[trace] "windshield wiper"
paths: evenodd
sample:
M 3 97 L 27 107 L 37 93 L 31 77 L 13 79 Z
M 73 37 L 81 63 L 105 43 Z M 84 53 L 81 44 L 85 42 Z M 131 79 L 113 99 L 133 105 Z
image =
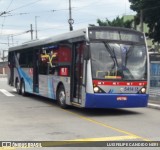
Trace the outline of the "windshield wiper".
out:
M 122 68 L 120 68 L 118 63 L 116 55 L 114 49 L 111 48 L 111 47 L 107 42 L 103 41 L 104 44 L 106 49 L 110 55 L 110 56 L 112 59 L 114 63 L 113 67 L 111 69 L 111 73 L 113 70 L 113 75 L 118 75 L 122 77 L 123 79 L 124 77 L 124 76 Z M 116 68 L 116 71 L 118 72 L 116 72 L 112 69 Z
M 124 52 L 125 54 L 124 59 L 122 55 L 122 70 L 124 71 L 123 75 L 125 75 L 125 77 L 132 79 L 134 79 L 134 77 L 130 71 L 126 66 L 127 66 L 127 61 L 129 57 L 129 53 L 131 53 L 133 51 L 134 45 L 129 48 L 129 49 Z M 122 53 L 123 53 L 123 52 L 122 51 Z M 123 64 L 123 62 L 124 62 L 124 63 Z
M 113 65 L 112 69 L 115 68 L 115 65 L 118 69 L 119 67 L 118 62 L 116 57 L 114 49 L 112 49 L 108 43 L 103 41 L 104 45 L 105 45 L 106 49 L 109 53 L 110 54 L 112 59 L 114 63 L 114 67 Z

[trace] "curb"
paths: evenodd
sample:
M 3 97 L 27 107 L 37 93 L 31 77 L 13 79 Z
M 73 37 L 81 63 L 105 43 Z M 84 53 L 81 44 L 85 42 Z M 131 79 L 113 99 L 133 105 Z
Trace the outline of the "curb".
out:
M 0 74 L 0 78 L 6 78 L 7 76 L 7 74 Z
M 159 109 L 160 111 L 160 105 L 151 103 L 148 103 L 148 108 Z

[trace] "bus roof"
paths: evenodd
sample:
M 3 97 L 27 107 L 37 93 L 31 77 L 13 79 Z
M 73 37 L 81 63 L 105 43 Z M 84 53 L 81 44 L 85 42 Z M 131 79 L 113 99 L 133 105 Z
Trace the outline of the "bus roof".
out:
M 33 47 L 44 45 L 55 42 L 62 41 L 78 37 L 81 37 L 87 35 L 85 34 L 87 29 L 83 28 L 85 29 L 75 30 L 77 31 L 71 31 L 67 33 L 62 34 L 53 36 L 48 38 L 36 40 L 31 41 L 23 43 L 20 45 L 12 47 L 9 48 L 9 51 L 20 50 L 20 49 L 24 49 L 28 48 Z
M 86 35 L 86 31 L 87 33 L 89 29 L 96 30 L 100 29 L 104 30 L 103 29 L 111 30 L 115 29 L 113 30 L 118 30 L 132 32 L 139 34 L 144 34 L 140 32 L 135 30 L 121 27 L 115 27 L 107 26 L 103 26 L 97 27 L 99 26 L 94 26 L 92 27 L 84 28 L 79 30 L 71 31 L 63 34 L 52 36 L 48 38 L 36 40 L 31 40 L 33 41 L 26 42 L 20 45 L 12 47 L 9 48 L 9 51 L 13 51 L 23 49 L 27 49 L 27 48 L 39 46 L 61 41 L 72 39 L 80 37 L 85 37 Z

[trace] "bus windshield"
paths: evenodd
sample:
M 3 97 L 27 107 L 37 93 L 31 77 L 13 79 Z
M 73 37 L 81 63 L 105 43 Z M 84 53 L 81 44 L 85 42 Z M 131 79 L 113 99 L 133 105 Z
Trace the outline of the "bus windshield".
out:
M 103 42 L 92 42 L 90 45 L 91 55 L 92 71 L 92 75 L 93 79 L 97 79 L 120 80 L 147 80 L 147 58 L 146 49 L 145 45 L 129 44 L 122 44 L 114 42 L 109 43 L 105 41 Z

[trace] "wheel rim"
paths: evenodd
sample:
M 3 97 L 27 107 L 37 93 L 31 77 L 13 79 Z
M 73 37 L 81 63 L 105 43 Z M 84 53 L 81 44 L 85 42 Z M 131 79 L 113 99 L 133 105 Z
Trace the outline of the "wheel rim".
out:
M 62 105 L 65 103 L 65 92 L 64 91 L 60 91 L 59 96 L 59 100 Z
M 18 93 L 20 89 L 20 85 L 19 82 L 16 82 L 16 89 Z
M 21 91 L 23 95 L 25 93 L 24 84 L 23 82 L 22 84 Z

